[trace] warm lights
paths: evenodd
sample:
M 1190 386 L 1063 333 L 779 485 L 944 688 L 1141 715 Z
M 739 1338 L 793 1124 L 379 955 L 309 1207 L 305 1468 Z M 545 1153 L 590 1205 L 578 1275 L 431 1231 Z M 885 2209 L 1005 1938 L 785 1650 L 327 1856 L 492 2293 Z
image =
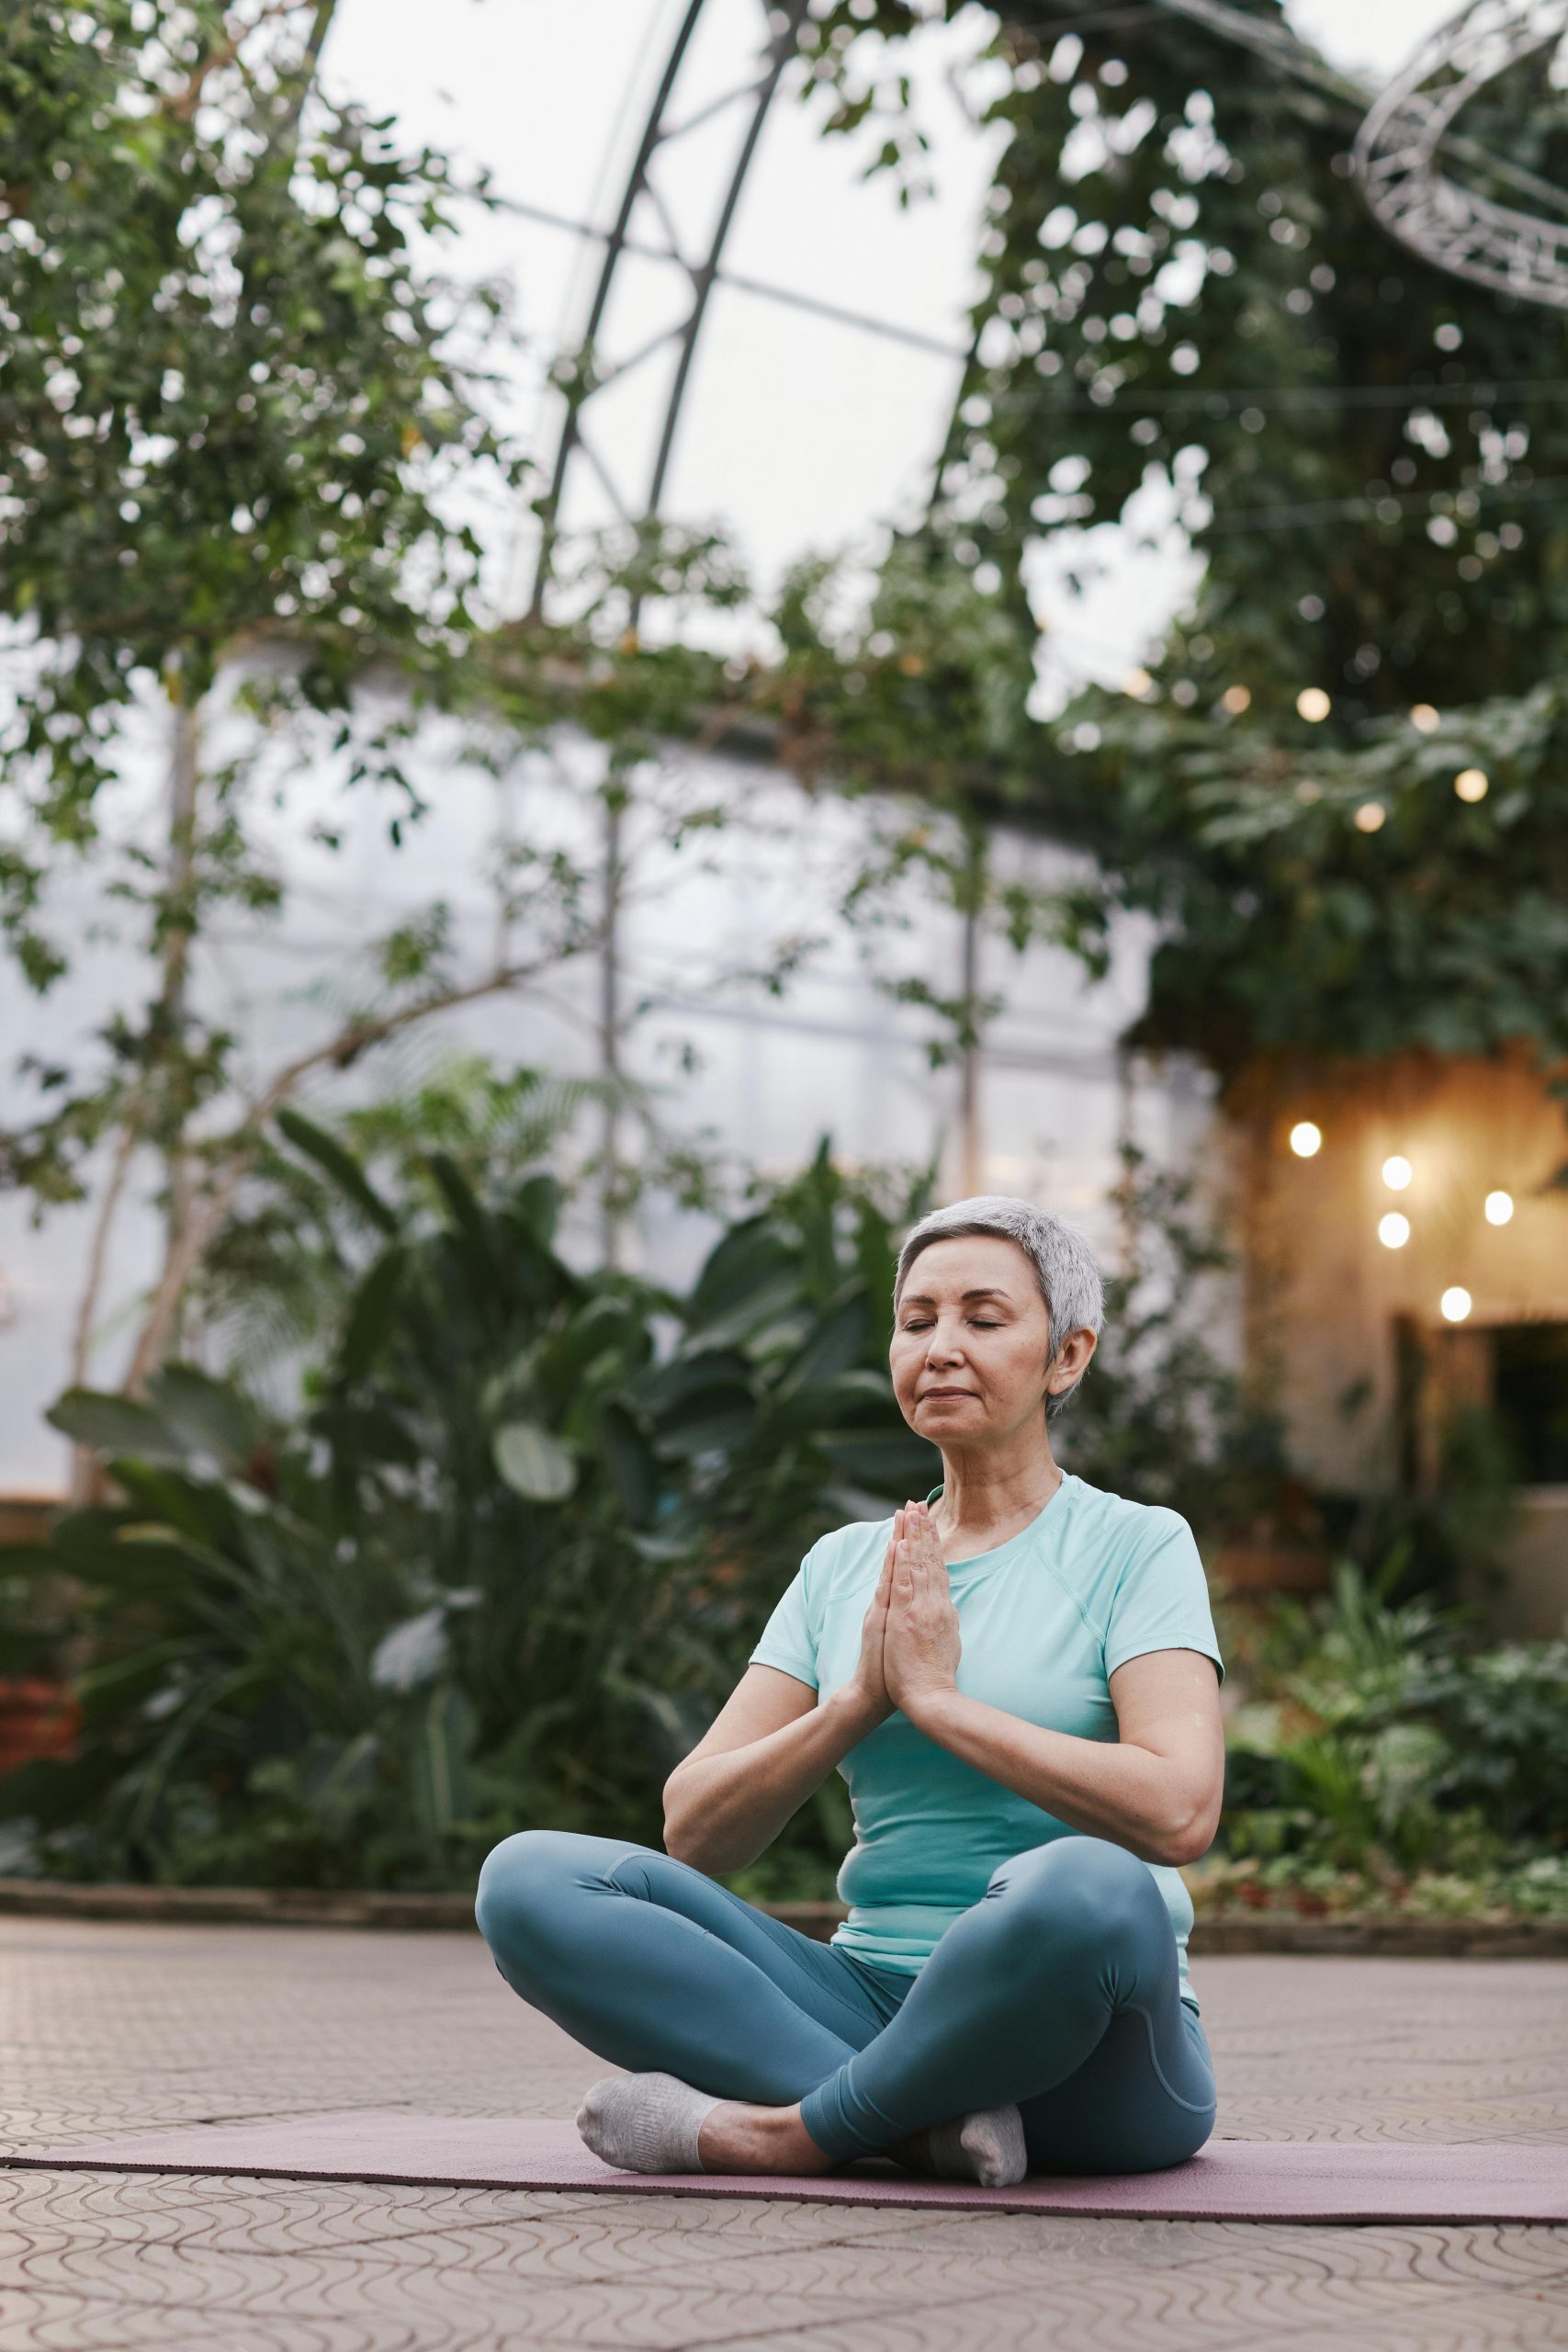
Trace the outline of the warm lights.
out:
M 1402 1156 L 1394 1155 L 1384 1161 L 1382 1171 L 1383 1182 L 1391 1190 L 1403 1191 L 1412 1182 L 1413 1170 L 1410 1161 Z
M 1440 718 L 1438 713 L 1431 705 L 1420 704 L 1412 707 L 1409 715 L 1411 723 L 1419 732 L 1431 733 L 1440 726 Z
M 1358 829 L 1367 833 L 1374 832 L 1382 828 L 1386 819 L 1386 810 L 1379 801 L 1370 801 L 1358 807 L 1354 814 L 1354 821 Z
M 1302 1121 L 1293 1125 L 1290 1133 L 1290 1146 L 1294 1155 L 1305 1159 L 1315 1156 L 1321 1148 L 1323 1139 L 1320 1128 L 1312 1121 Z
M 1484 1204 L 1484 1214 L 1488 1222 L 1498 1227 L 1508 1224 L 1514 1214 L 1514 1203 L 1510 1193 L 1502 1190 L 1495 1190 L 1486 1196 Z
M 1152 690 L 1154 682 L 1150 673 L 1143 668 L 1134 666 L 1124 673 L 1122 683 L 1123 693 L 1138 698 L 1145 697 Z
M 1404 1247 L 1410 1238 L 1411 1228 L 1409 1219 L 1398 1212 L 1390 1212 L 1381 1219 L 1378 1227 L 1379 1239 L 1390 1250 Z
M 1489 778 L 1483 770 L 1474 767 L 1465 769 L 1455 776 L 1454 790 L 1461 798 L 1469 803 L 1475 803 L 1484 798 L 1489 788 Z
M 1461 1322 L 1467 1318 L 1472 1311 L 1472 1302 L 1471 1295 L 1464 1288 L 1455 1285 L 1444 1291 L 1439 1303 L 1442 1315 L 1450 1322 Z
M 1322 687 L 1312 686 L 1304 689 L 1297 695 L 1296 706 L 1300 717 L 1312 723 L 1320 722 L 1327 717 L 1331 708 L 1331 698 Z
M 1222 706 L 1226 712 L 1234 716 L 1239 716 L 1249 708 L 1252 697 L 1250 691 L 1245 684 L 1235 684 L 1226 688 L 1221 697 Z

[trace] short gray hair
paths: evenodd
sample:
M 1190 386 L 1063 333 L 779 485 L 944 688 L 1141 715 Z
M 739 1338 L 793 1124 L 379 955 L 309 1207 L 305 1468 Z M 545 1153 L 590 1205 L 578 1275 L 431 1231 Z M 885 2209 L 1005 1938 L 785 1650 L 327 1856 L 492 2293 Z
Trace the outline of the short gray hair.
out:
M 1047 1310 L 1050 1355 L 1055 1356 L 1060 1339 L 1076 1329 L 1088 1328 L 1098 1336 L 1104 1321 L 1103 1277 L 1085 1235 L 1076 1226 L 1019 1196 L 983 1194 L 966 1198 L 927 1214 L 909 1229 L 900 1249 L 894 1286 L 894 1310 L 896 1314 L 910 1267 L 921 1250 L 934 1241 L 966 1235 L 997 1235 L 1017 1243 L 1032 1261 Z M 1068 1388 L 1047 1398 L 1046 1419 L 1055 1419 L 1081 1383 L 1083 1374 Z

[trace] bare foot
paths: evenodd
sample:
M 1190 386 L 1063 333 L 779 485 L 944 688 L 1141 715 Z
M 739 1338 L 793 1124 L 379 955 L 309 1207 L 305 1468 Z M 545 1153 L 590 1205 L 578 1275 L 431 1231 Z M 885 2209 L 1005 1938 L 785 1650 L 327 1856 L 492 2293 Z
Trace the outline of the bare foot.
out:
M 720 2099 L 700 2124 L 698 2154 L 705 2172 L 789 2176 L 826 2174 L 839 2162 L 816 2145 L 801 2121 L 799 2106 L 773 2107 Z

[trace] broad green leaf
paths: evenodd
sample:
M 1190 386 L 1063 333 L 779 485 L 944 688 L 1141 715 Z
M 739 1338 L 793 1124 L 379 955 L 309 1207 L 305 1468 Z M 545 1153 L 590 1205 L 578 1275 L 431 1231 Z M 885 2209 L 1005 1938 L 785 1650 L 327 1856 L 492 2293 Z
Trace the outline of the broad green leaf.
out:
M 370 1659 L 369 1671 L 372 1683 L 383 1689 L 404 1692 L 433 1679 L 446 1664 L 448 1649 L 446 1608 L 439 1604 L 393 1628 L 378 1645 Z
M 491 1450 L 501 1476 L 513 1491 L 528 1499 L 542 1502 L 558 1502 L 570 1494 L 577 1482 L 578 1464 L 576 1455 L 552 1433 L 535 1422 L 512 1421 L 492 1435 Z
M 195 1450 L 204 1451 L 231 1464 L 248 1462 L 259 1442 L 261 1430 L 258 1416 L 249 1399 L 232 1385 L 216 1380 L 197 1367 L 180 1363 L 169 1363 L 153 1374 L 148 1385 L 149 1400 L 169 1428 Z
M 162 1418 L 146 1405 L 122 1396 L 79 1387 L 67 1390 L 44 1416 L 56 1428 L 74 1442 L 107 1455 L 126 1455 L 156 1462 L 182 1461 L 187 1450 L 186 1442 L 169 1429 Z

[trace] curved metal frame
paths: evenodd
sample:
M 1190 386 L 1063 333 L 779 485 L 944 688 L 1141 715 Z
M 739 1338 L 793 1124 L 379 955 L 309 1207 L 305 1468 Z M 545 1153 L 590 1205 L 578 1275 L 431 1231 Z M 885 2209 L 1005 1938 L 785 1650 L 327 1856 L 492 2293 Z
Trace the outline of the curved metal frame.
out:
M 540 504 L 542 528 L 528 616 L 538 618 L 552 569 L 561 502 L 574 457 L 581 453 L 624 520 L 651 521 L 658 515 L 702 326 L 739 201 L 768 111 L 795 45 L 808 0 L 761 0 L 766 39 L 760 74 L 679 121 L 674 115 L 682 67 L 705 0 L 689 0 L 666 60 L 605 247 L 581 342 L 548 490 Z M 635 514 L 583 430 L 583 411 L 598 393 L 673 342 L 679 352 L 646 490 Z M 704 258 L 694 263 L 682 250 L 671 214 L 652 172 L 661 150 L 727 107 L 748 101 L 749 110 Z M 676 263 L 690 279 L 693 300 L 686 317 L 622 360 L 602 368 L 596 346 L 621 261 L 629 251 L 647 256 L 650 248 L 632 239 L 631 231 L 639 205 L 651 212 L 663 241 L 652 256 Z
M 1557 222 L 1495 201 L 1443 174 L 1436 161 L 1439 146 L 1475 152 L 1450 135 L 1461 109 L 1472 96 L 1515 64 L 1568 38 L 1568 0 L 1471 0 L 1425 43 L 1370 110 L 1355 144 L 1354 167 L 1373 215 L 1389 233 L 1435 265 L 1468 280 L 1536 302 L 1568 309 L 1568 220 Z M 1506 177 L 1560 210 L 1568 206 L 1568 195 L 1505 164 Z

